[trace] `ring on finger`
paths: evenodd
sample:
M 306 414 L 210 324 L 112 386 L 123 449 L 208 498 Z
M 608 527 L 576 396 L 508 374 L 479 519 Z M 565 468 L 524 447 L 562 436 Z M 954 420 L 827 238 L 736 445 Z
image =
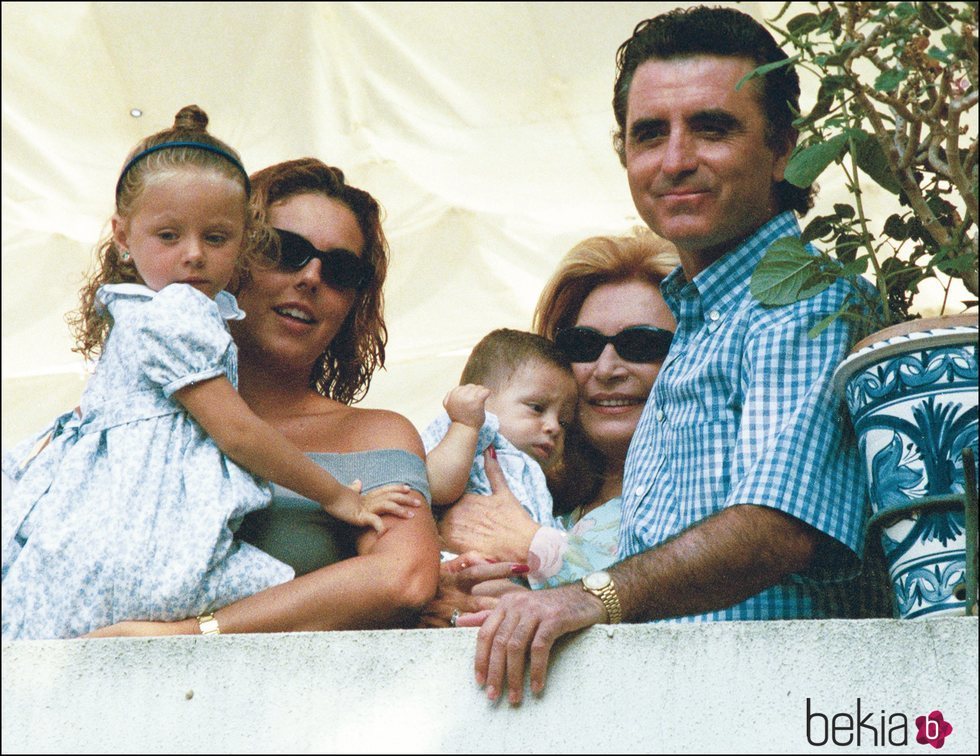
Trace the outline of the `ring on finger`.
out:
M 461 613 L 458 608 L 453 610 L 449 622 L 451 627 L 457 627 L 457 622 L 459 617 Z

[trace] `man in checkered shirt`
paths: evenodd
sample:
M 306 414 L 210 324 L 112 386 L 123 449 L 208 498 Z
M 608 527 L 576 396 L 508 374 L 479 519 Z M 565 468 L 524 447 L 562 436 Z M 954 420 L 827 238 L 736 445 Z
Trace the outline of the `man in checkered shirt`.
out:
M 803 302 L 779 308 L 762 308 L 749 293 L 750 274 L 772 240 L 801 233 L 794 212 L 804 214 L 812 204 L 809 191 L 790 186 L 782 177 L 797 136 L 791 124 L 800 99 L 798 77 L 789 65 L 737 86 L 756 67 L 786 58 L 764 27 L 733 9 L 694 8 L 666 13 L 641 23 L 619 52 L 614 108 L 619 128 L 616 142 L 638 212 L 651 229 L 677 245 L 682 265 L 662 283 L 662 291 L 678 322 L 677 332 L 633 438 L 626 464 L 619 564 L 580 583 L 546 591 L 506 594 L 484 621 L 477 639 L 476 678 L 493 700 L 507 687 L 511 703 L 521 700 L 528 650 L 532 691 L 542 690 L 550 648 L 559 636 L 599 622 L 656 620 L 785 619 L 834 616 L 829 587 L 858 571 L 865 521 L 864 485 L 854 440 L 830 385 L 833 372 L 853 342 L 847 323 L 839 318 L 814 339 L 807 332 L 841 307 L 846 291 L 838 284 Z

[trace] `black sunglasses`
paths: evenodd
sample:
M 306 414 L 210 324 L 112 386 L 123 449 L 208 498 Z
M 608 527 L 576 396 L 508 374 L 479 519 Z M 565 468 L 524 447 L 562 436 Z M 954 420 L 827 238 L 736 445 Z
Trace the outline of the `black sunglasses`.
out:
M 321 278 L 325 284 L 336 288 L 361 290 L 370 283 L 374 275 L 374 268 L 369 262 L 347 250 L 335 249 L 324 251 L 319 250 L 305 238 L 295 233 L 275 228 L 280 244 L 280 256 L 277 263 L 282 270 L 299 271 L 314 258 L 321 260 Z
M 555 337 L 555 343 L 559 350 L 573 363 L 592 362 L 597 360 L 608 343 L 612 343 L 616 351 L 622 359 L 632 362 L 645 363 L 661 361 L 666 357 L 673 335 L 671 331 L 647 325 L 639 325 L 626 328 L 613 336 L 607 336 L 592 328 L 581 326 L 570 327 L 558 331 Z

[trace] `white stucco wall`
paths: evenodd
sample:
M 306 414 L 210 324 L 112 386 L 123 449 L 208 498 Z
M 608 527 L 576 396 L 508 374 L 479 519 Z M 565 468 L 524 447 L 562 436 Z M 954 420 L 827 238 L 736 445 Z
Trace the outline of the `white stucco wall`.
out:
M 940 753 L 977 753 L 978 740 L 978 628 L 976 617 L 910 622 L 888 620 L 728 623 L 697 626 L 649 625 L 592 628 L 562 644 L 553 663 L 545 693 L 516 707 L 488 702 L 471 677 L 476 630 L 422 630 L 8 643 L 2 645 L 2 752 L 201 753 L 262 752 L 505 753 L 578 752 L 933 753 L 933 748 L 916 743 L 915 717 L 939 709 L 954 728 Z M 836 747 L 820 713 L 838 724 L 837 739 L 851 746 Z M 856 744 L 858 698 L 866 724 Z M 824 746 L 807 743 L 807 698 L 811 706 L 810 739 Z M 892 728 L 906 719 L 909 725 L 899 733 Z M 890 737 L 887 747 L 871 738 Z

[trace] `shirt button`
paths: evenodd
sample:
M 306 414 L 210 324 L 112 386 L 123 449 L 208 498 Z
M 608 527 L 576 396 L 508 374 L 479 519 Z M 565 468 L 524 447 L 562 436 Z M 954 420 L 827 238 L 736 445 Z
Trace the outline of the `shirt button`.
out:
M 718 310 L 713 310 L 709 312 L 709 319 L 712 321 L 718 321 L 721 316 Z
M 638 486 L 637 486 L 634 492 L 635 496 L 639 497 L 642 496 L 642 495 L 644 491 L 644 487 L 642 485 Z
M 663 422 L 665 420 L 666 416 L 664 411 L 662 410 L 657 410 L 656 414 L 656 418 L 659 422 Z

